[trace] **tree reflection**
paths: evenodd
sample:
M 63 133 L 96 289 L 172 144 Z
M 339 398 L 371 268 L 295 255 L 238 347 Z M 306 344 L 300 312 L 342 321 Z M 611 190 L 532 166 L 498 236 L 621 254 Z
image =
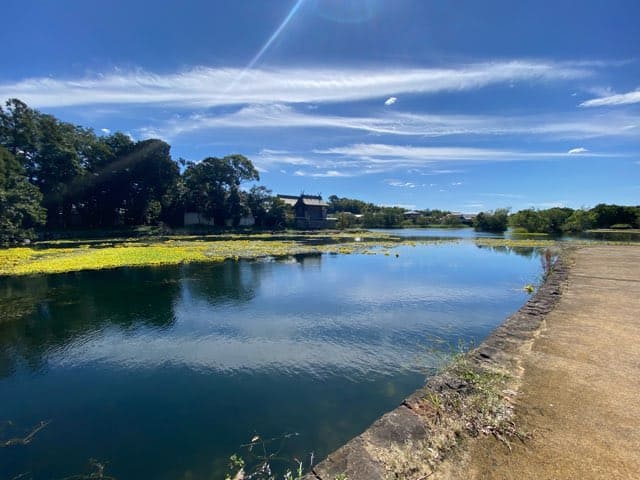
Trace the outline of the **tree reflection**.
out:
M 179 271 L 175 268 L 150 268 L 146 269 L 125 268 L 98 272 L 79 272 L 71 274 L 3 279 L 0 283 L 0 309 L 10 314 L 9 319 L 0 324 L 0 376 L 6 376 L 13 371 L 17 362 L 24 363 L 29 369 L 38 370 L 42 367 L 44 353 L 51 349 L 66 345 L 77 338 L 114 326 L 126 331 L 141 326 L 157 328 L 168 328 L 174 323 L 173 304 L 179 293 Z
M 89 272 L 80 272 L 58 275 L 4 278 L 0 282 L 0 377 L 9 376 L 20 363 L 33 371 L 43 368 L 46 351 L 66 346 L 80 338 L 91 336 L 109 328 L 115 327 L 126 333 L 134 333 L 141 328 L 168 329 L 176 324 L 176 306 L 186 295 L 213 305 L 228 303 L 241 304 L 253 300 L 260 285 L 260 276 L 266 274 L 264 262 L 226 261 L 219 264 L 195 265 L 147 268 L 126 268 Z M 305 257 L 295 258 L 302 266 L 320 263 L 320 255 L 310 259 Z

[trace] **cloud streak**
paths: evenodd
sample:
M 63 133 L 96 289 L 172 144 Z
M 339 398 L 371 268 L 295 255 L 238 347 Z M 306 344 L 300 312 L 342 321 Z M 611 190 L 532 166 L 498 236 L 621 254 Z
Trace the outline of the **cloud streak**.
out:
M 355 177 L 381 173 L 394 173 L 410 171 L 442 165 L 449 165 L 463 163 L 487 163 L 525 161 L 550 161 L 575 158 L 575 154 L 551 151 L 544 152 L 529 152 L 525 151 L 466 147 L 437 147 L 365 143 L 360 143 L 325 149 L 317 149 L 305 154 L 303 159 L 294 155 L 293 158 L 300 158 L 300 168 L 294 172 L 295 176 L 320 178 L 335 177 Z M 264 166 L 263 158 L 269 166 L 291 163 L 292 154 L 288 152 L 280 154 L 259 155 L 254 159 L 257 165 Z M 389 186 L 407 188 L 424 187 L 428 185 L 392 178 L 385 181 Z M 607 155 L 585 151 L 579 157 L 615 157 L 621 155 Z M 459 187 L 463 182 L 456 181 L 448 183 L 448 187 Z
M 246 71 L 236 68 L 219 68 L 199 67 L 173 74 L 158 74 L 145 71 L 121 72 L 76 79 L 34 78 L 0 85 L 0 98 L 18 97 L 35 108 L 107 104 L 172 105 L 195 107 L 209 107 L 240 104 L 331 102 L 355 101 L 404 93 L 420 94 L 477 89 L 494 84 L 524 81 L 563 81 L 588 77 L 592 72 L 591 67 L 573 63 L 545 62 L 516 60 L 504 62 L 493 62 L 470 64 L 449 68 L 361 68 L 357 69 L 339 68 L 277 68 Z
M 640 88 L 626 93 L 609 95 L 585 101 L 580 104 L 580 106 L 585 107 L 615 106 L 616 106 L 640 103 Z
M 587 149 L 583 147 L 579 147 L 571 149 L 566 153 L 573 155 L 579 154 L 583 154 L 588 152 L 588 149 Z
M 228 129 L 319 128 L 355 130 L 384 135 L 437 137 L 459 135 L 546 135 L 561 138 L 575 139 L 608 136 L 637 136 L 640 132 L 640 116 L 621 114 L 615 116 L 563 114 L 548 116 L 510 116 L 433 114 L 393 113 L 386 112 L 378 116 L 350 116 L 324 115 L 316 112 L 300 111 L 289 105 L 275 104 L 271 105 L 251 105 L 243 107 L 234 112 L 217 115 L 195 115 L 185 118 L 171 120 L 158 127 L 147 127 L 141 130 L 142 136 L 159 136 L 163 138 L 171 138 L 202 130 Z

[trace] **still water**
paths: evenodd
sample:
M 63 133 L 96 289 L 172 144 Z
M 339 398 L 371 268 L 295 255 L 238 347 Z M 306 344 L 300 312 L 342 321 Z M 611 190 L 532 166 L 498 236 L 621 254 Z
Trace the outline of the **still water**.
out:
M 282 456 L 318 460 L 356 434 L 422 384 L 427 370 L 441 358 L 434 348 L 450 350 L 460 342 L 478 342 L 527 300 L 521 288 L 540 277 L 540 261 L 535 251 L 491 250 L 463 242 L 395 248 L 390 255 L 329 255 L 292 257 L 285 260 L 225 262 L 218 264 L 116 270 L 0 280 L 0 404 L 0 444 L 10 438 L 24 436 L 42 421 L 51 421 L 27 443 L 0 447 L 0 479 L 10 479 L 27 471 L 33 480 L 56 479 L 87 472 L 90 457 L 106 463 L 106 473 L 120 479 L 222 479 L 228 458 L 255 434 L 273 438 L 298 433 L 284 443 Z

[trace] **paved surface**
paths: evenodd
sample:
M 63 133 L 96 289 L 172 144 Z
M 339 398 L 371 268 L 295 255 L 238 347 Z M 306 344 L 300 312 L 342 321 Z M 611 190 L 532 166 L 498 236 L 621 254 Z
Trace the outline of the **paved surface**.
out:
M 515 409 L 518 426 L 532 435 L 526 442 L 512 441 L 511 449 L 491 436 L 472 442 L 431 478 L 471 479 L 640 479 L 640 246 L 594 246 L 576 251 L 566 288 L 556 308 L 546 316 L 540 335 L 523 358 L 524 374 Z

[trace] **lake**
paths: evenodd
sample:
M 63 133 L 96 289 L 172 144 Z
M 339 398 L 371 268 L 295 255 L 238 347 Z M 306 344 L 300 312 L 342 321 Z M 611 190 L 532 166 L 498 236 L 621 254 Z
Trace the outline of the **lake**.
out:
M 426 376 L 460 345 L 478 343 L 528 299 L 521 287 L 540 279 L 540 259 L 533 249 L 520 250 L 480 248 L 469 240 L 460 242 L 397 247 L 388 255 L 315 255 L 266 260 L 151 268 L 131 268 L 0 280 L 0 399 L 0 440 L 26 436 L 41 421 L 50 422 L 27 443 L 0 448 L 0 477 L 9 479 L 28 471 L 33 479 L 58 479 L 91 471 L 88 463 L 91 458 L 107 463 L 105 473 L 120 479 L 222 479 L 231 453 L 247 454 L 243 447 L 256 433 L 264 438 L 292 437 L 267 445 L 285 458 L 320 459 L 358 433 L 424 383 Z

